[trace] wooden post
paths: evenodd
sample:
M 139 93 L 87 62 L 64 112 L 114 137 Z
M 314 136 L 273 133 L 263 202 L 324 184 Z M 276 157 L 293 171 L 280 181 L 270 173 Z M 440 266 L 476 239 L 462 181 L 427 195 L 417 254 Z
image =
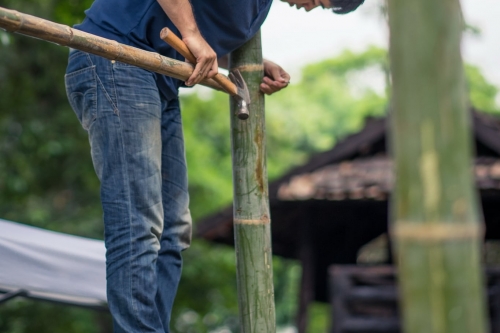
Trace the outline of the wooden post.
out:
M 405 333 L 485 333 L 487 329 L 483 288 L 483 275 L 480 269 L 480 245 L 483 234 L 482 222 L 478 212 L 478 200 L 473 184 L 471 149 L 470 116 L 467 111 L 467 98 L 460 47 L 462 30 L 464 26 L 459 0 L 389 0 L 390 46 L 393 86 L 392 100 L 393 106 L 391 139 L 395 162 L 396 181 L 393 199 L 393 220 L 391 229 L 396 245 L 402 296 Z
M 301 220 L 299 240 L 300 240 L 299 257 L 301 264 L 302 271 L 299 295 L 298 309 L 296 321 L 297 323 L 297 333 L 306 333 L 309 320 L 309 307 L 315 298 L 315 278 L 316 266 L 314 254 L 314 250 L 311 220 L 304 216 Z
M 272 333 L 276 332 L 272 264 L 272 255 L 270 229 L 270 222 L 266 160 L 264 97 L 259 88 L 263 75 L 263 69 L 260 30 L 250 41 L 231 54 L 230 59 L 230 69 L 239 69 L 248 86 L 251 100 L 249 107 L 250 117 L 246 120 L 237 119 L 237 103 L 232 98 L 230 107 L 232 150 L 234 201 L 234 223 L 239 309 L 240 314 L 241 332 L 246 333 Z

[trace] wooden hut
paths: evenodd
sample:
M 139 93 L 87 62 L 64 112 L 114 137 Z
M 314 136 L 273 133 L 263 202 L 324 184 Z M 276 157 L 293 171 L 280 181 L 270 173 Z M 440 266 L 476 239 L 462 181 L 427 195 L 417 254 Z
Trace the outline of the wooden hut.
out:
M 388 218 L 388 201 L 393 184 L 392 163 L 387 145 L 387 118 L 367 119 L 364 129 L 347 137 L 328 151 L 312 156 L 308 162 L 291 170 L 280 178 L 270 183 L 269 190 L 272 224 L 272 242 L 274 254 L 287 258 L 300 260 L 303 268 L 298 319 L 299 332 L 304 332 L 307 304 L 314 300 L 324 302 L 330 301 L 328 287 L 328 266 L 335 264 L 355 264 L 361 247 L 377 237 L 387 232 Z M 475 159 L 472 163 L 480 195 L 486 228 L 486 238 L 500 239 L 500 163 L 500 118 L 472 111 L 472 123 L 475 141 Z M 227 208 L 202 220 L 198 225 L 195 235 L 214 242 L 233 244 L 232 207 Z

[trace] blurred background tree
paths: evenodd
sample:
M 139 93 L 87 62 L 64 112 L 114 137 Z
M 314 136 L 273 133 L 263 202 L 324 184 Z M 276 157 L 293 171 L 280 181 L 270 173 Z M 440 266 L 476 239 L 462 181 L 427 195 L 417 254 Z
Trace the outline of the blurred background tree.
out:
M 87 237 L 102 239 L 103 231 L 99 198 L 99 184 L 91 163 L 87 136 L 74 115 L 66 99 L 63 77 L 67 60 L 67 48 L 0 31 L 0 175 L 0 218 Z M 268 172 L 271 180 L 294 166 L 304 162 L 311 154 L 328 149 L 345 136 L 360 129 L 365 118 L 385 115 L 387 107 L 388 69 L 387 52 L 380 48 L 372 47 L 361 53 L 346 51 L 338 56 L 304 67 L 300 78 L 293 78 L 291 87 L 266 99 L 267 119 Z M 191 207 L 194 221 L 231 203 L 232 197 L 228 96 L 203 89 L 193 89 L 182 94 L 183 117 L 190 181 Z M 238 332 L 238 320 L 234 252 L 232 248 L 195 240 L 193 246 L 184 254 L 185 265 L 172 319 L 172 330 L 177 333 L 216 332 L 223 333 Z M 0 306 L 0 333 L 98 333 L 111 332 L 109 315 L 88 310 L 19 299 Z M 281 332 L 293 332 L 301 269 L 296 262 L 275 258 L 274 267 L 277 322 Z M 84 9 L 90 6 L 92 0 L 3 0 L 3 6 L 72 26 L 82 20 Z M 499 89 L 487 82 L 477 67 L 467 66 L 472 103 L 482 110 L 497 114 L 500 110 L 495 101 Z M 326 332 L 329 314 L 328 306 L 317 304 L 311 310 L 310 333 Z

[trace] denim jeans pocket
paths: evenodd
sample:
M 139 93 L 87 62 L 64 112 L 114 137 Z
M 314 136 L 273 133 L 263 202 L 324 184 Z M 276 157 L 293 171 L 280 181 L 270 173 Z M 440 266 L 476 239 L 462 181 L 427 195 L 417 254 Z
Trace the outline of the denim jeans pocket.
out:
M 156 83 L 154 73 L 141 68 L 116 61 L 113 65 L 113 76 L 115 87 L 114 86 L 118 99 L 118 108 L 120 111 L 129 110 L 128 114 L 138 119 L 143 118 L 148 118 L 152 116 L 161 120 L 161 101 L 159 92 Z
M 88 131 L 91 125 L 97 117 L 97 82 L 95 66 L 90 66 L 65 75 L 66 92 L 70 104 L 83 128 Z

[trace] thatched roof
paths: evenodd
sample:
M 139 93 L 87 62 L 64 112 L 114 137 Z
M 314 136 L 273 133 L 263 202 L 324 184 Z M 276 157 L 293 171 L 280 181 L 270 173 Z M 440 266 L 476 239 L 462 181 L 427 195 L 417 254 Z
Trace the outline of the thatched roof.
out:
M 311 173 L 306 173 L 294 176 L 287 182 L 282 183 L 277 192 L 278 199 L 282 201 L 327 200 L 386 200 L 393 187 L 394 176 L 392 160 L 384 155 L 367 158 L 363 158 L 350 161 L 345 161 L 335 164 L 329 165 Z M 500 190 L 500 159 L 489 157 L 481 157 L 475 160 L 474 168 L 477 188 L 481 190 Z

